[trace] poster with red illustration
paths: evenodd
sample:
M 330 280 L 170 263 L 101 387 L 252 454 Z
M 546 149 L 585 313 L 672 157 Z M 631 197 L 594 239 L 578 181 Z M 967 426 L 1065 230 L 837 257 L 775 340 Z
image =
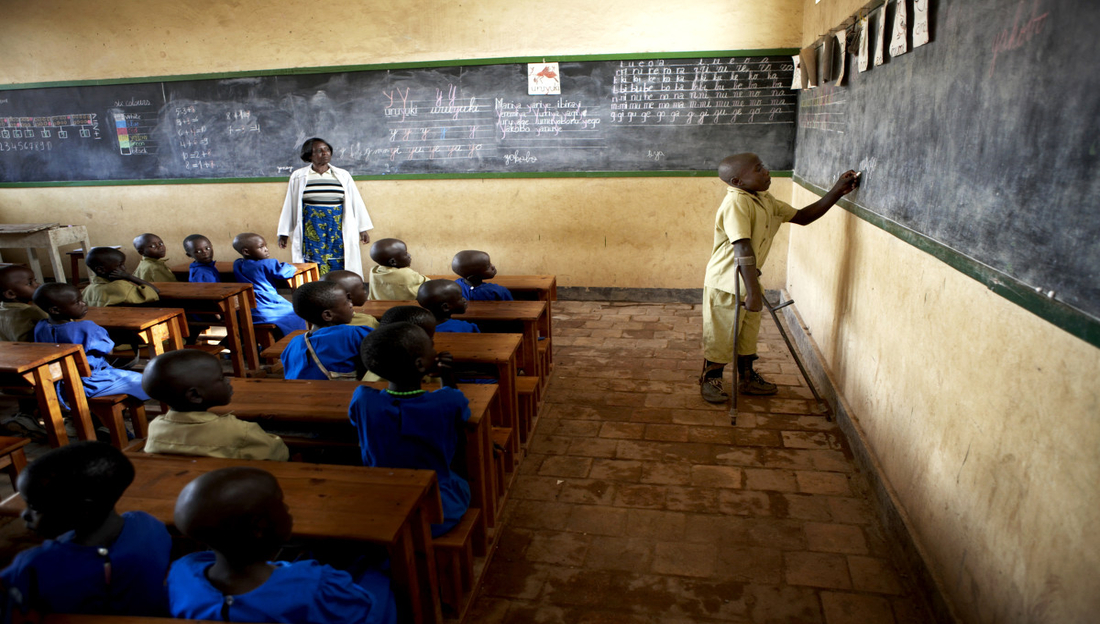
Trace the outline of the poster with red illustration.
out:
M 528 95 L 561 95 L 561 84 L 558 63 L 554 62 L 548 63 L 545 62 L 541 63 L 528 63 Z

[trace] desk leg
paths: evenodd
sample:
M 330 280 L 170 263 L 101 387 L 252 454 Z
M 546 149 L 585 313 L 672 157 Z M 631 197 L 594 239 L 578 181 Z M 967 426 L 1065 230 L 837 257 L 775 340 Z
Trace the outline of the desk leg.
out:
M 248 295 L 245 291 L 238 295 L 238 308 L 240 333 L 244 348 L 244 354 L 247 370 L 252 371 L 260 371 L 260 359 Z
M 442 611 L 437 593 L 433 590 L 438 587 L 434 564 L 434 553 L 431 549 L 430 528 L 419 511 L 413 513 L 409 521 L 403 525 L 399 534 L 389 550 L 391 569 L 392 587 L 399 610 L 399 621 L 420 624 L 436 624 L 442 622 Z M 424 532 L 427 532 L 428 559 L 431 563 L 430 569 L 425 569 L 420 546 L 424 541 Z
M 27 247 L 25 250 L 27 254 L 29 263 L 32 270 L 35 275 L 37 280 L 40 284 L 44 283 L 44 277 L 42 273 L 40 261 L 38 255 L 37 249 L 32 247 Z
M 173 318 L 169 323 L 169 339 L 171 343 L 172 350 L 177 350 L 185 348 L 185 338 L 189 336 L 189 329 L 187 324 L 185 315 L 181 314 Z
M 537 321 L 525 321 L 523 324 L 523 331 L 522 338 L 524 354 L 521 366 L 525 375 L 529 376 L 542 375 L 538 365 L 538 330 Z
M 512 429 L 512 449 L 513 457 L 520 457 L 519 440 L 519 417 L 518 394 L 515 380 L 516 376 L 516 365 L 514 357 L 507 362 L 498 364 L 498 389 L 501 396 L 501 403 L 508 422 L 507 426 Z M 515 468 L 511 466 L 509 471 Z
M 61 364 L 63 368 L 61 377 L 66 381 L 64 385 L 70 406 L 70 414 L 80 439 L 93 441 L 97 439 L 91 417 L 86 395 L 83 389 L 82 382 L 75 382 L 71 380 L 80 380 L 80 374 L 74 357 L 66 357 Z
M 235 377 L 243 378 L 247 377 L 247 367 L 245 363 L 238 316 L 234 308 L 238 303 L 235 297 L 222 300 L 219 304 L 222 316 L 226 326 L 233 369 Z
M 48 365 L 43 365 L 33 371 L 33 377 L 36 396 L 42 416 L 46 426 L 48 442 L 52 449 L 68 444 L 68 437 L 65 429 L 60 405 L 52 377 Z
M 494 489 L 493 481 L 491 437 L 487 434 L 492 426 L 488 418 L 483 418 L 478 421 L 476 428 L 470 429 L 468 424 L 465 432 L 466 438 L 466 465 L 471 493 L 471 500 L 470 507 L 482 508 L 481 523 L 485 529 L 495 521 L 495 511 L 492 501 Z
M 422 584 L 419 598 L 425 621 L 440 624 L 443 620 L 443 614 L 438 590 L 439 584 L 430 526 L 430 522 L 426 516 L 424 507 L 420 505 L 414 513 L 411 531 L 415 549 L 416 563 Z

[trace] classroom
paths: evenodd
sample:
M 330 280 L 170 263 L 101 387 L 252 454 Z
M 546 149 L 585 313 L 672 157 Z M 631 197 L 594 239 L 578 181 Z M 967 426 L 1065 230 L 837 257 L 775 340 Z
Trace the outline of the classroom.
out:
M 794 339 L 832 405 L 850 459 L 861 473 L 895 565 L 920 588 L 937 622 L 1090 622 L 1100 605 L 1100 536 L 1088 532 L 1100 519 L 1100 360 L 1093 317 L 1080 332 L 1065 327 L 858 211 L 837 207 L 811 226 L 781 228 L 772 247 L 762 286 L 793 298 Z M 690 0 L 680 3 L 562 0 L 555 3 L 423 0 L 394 3 L 365 0 L 320 7 L 275 5 L 257 0 L 211 3 L 58 0 L 5 6 L 0 21 L 0 86 L 391 63 L 574 56 L 804 49 L 871 5 L 861 0 Z M 716 211 L 725 190 L 716 176 L 619 176 L 365 180 L 357 182 L 378 236 L 409 240 L 418 272 L 448 275 L 455 249 L 488 249 L 503 275 L 555 275 L 564 314 L 595 314 L 600 302 L 682 305 L 697 313 Z M 239 232 L 262 232 L 271 242 L 287 187 L 284 181 L 205 184 L 0 185 L 0 222 L 85 224 L 94 244 L 124 244 L 139 232 L 156 232 L 183 261 L 178 242 L 195 231 L 207 234 L 223 260 L 230 259 L 232 238 Z M 1094 21 L 1096 10 L 1057 0 L 986 0 L 999 68 L 1053 32 L 1018 14 L 1083 12 Z M 470 621 L 567 621 L 563 607 L 511 612 L 502 599 L 474 606 Z M 774 176 L 770 193 L 797 208 L 816 202 L 825 189 L 800 177 L 798 161 L 791 177 Z M 976 180 L 959 179 L 959 196 L 987 199 L 1005 194 L 982 170 L 977 153 Z M 635 622 L 722 621 L 653 611 L 588 620 Z M 1072 250 L 1096 279 L 1095 240 Z M 804 620 L 797 613 L 774 621 L 872 621 L 824 617 L 819 609 Z M 836 173 L 869 168 L 858 160 L 831 164 Z M 961 0 L 931 0 L 942 11 L 955 11 Z M 777 352 L 786 348 L 767 328 L 764 337 Z M 1076 210 L 1095 213 L 1095 194 Z M 568 355 L 570 333 L 554 329 Z M 289 252 L 272 246 L 272 256 L 289 261 Z M 758 621 L 737 613 L 726 621 Z M 800 128 L 797 143 L 814 131 Z M 518 591 L 527 606 L 537 599 Z

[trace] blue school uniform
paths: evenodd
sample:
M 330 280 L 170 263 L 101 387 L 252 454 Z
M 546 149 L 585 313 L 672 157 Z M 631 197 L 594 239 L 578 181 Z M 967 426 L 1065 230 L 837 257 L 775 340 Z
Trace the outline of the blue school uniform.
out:
M 479 327 L 473 323 L 456 319 L 450 318 L 445 321 L 436 325 L 435 330 L 438 334 L 440 332 L 451 333 L 480 333 Z
M 458 389 L 446 387 L 411 398 L 394 398 L 387 391 L 361 386 L 356 389 L 349 407 L 349 418 L 357 429 L 364 466 L 436 470 L 445 519 L 442 525 L 432 525 L 432 536 L 438 536 L 447 532 L 460 521 L 470 502 L 469 486 L 465 479 L 451 471 L 450 467 L 457 449 L 458 436 L 465 435 L 463 424 L 471 417 L 466 397 Z
M 365 326 L 337 325 L 316 329 L 310 333 L 310 341 L 318 358 L 328 371 L 334 373 L 355 373 L 361 342 L 373 329 Z M 328 378 L 315 363 L 306 346 L 305 335 L 299 335 L 291 340 L 281 355 L 285 379 L 314 379 L 323 380 Z
M 460 286 L 464 297 L 471 301 L 513 301 L 514 299 L 512 295 L 508 289 L 500 285 L 488 282 L 483 282 L 479 285 L 475 286 L 470 285 L 465 278 L 460 278 L 454 281 Z
M 253 314 L 253 323 L 274 323 L 285 335 L 294 331 L 306 329 L 306 322 L 294 313 L 293 305 L 279 294 L 271 282 L 272 279 L 293 277 L 296 271 L 295 266 L 273 259 L 256 260 L 237 258 L 233 265 L 236 281 L 252 283 L 257 304 Z
M 103 555 L 98 547 L 78 545 L 72 542 L 76 532 L 65 533 L 55 540 L 47 540 L 40 546 L 19 553 L 8 567 L 0 573 L 9 604 L 24 611 L 31 609 L 46 613 L 96 614 L 163 617 L 168 614 L 167 590 L 164 583 L 171 556 L 171 538 L 164 524 L 147 513 L 136 511 L 123 513 L 124 525 L 119 535 Z M 109 577 L 105 566 L 110 563 Z
M 214 262 L 206 263 L 202 263 L 195 261 L 189 265 L 189 272 L 188 281 L 194 283 L 218 283 L 221 281 L 220 274 Z
M 191 553 L 173 563 L 168 575 L 168 597 L 171 616 L 179 618 L 239 622 L 334 624 L 354 623 L 373 624 L 396 624 L 397 618 L 395 602 L 386 577 L 376 572 L 355 579 L 348 573 L 312 560 L 293 562 L 272 562 L 274 569 L 269 579 L 253 591 L 226 597 L 207 580 L 205 571 L 215 563 L 216 555 L 211 551 Z
M 34 331 L 34 341 L 41 343 L 65 343 L 82 345 L 92 372 L 81 380 L 87 397 L 92 397 L 116 394 L 128 394 L 144 401 L 150 399 L 141 386 L 142 377 L 141 373 L 117 369 L 111 366 L 104 358 L 110 354 L 115 344 L 109 337 L 107 331 L 92 321 L 82 320 L 56 324 L 44 319 L 37 324 Z

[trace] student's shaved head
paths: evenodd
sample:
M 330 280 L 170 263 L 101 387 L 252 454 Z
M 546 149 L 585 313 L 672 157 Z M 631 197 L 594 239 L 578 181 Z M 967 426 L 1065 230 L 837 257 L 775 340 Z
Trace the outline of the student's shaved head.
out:
M 719 179 L 728 184 L 732 178 L 741 176 L 748 169 L 754 166 L 759 159 L 757 155 L 753 153 L 740 153 L 729 156 L 722 160 L 718 168 Z

